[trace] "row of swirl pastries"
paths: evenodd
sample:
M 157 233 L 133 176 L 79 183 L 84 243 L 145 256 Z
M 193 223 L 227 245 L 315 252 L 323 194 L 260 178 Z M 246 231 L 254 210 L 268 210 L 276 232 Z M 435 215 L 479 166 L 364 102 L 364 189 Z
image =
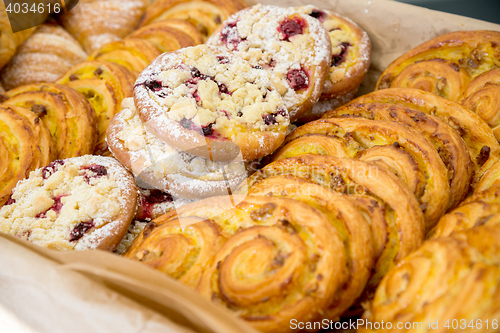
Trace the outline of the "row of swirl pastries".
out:
M 155 58 L 161 53 L 201 43 L 220 21 L 245 6 L 241 1 L 227 2 L 208 1 L 195 11 L 190 1 L 163 0 L 148 7 L 149 0 L 129 0 L 125 1 L 105 0 L 90 0 L 81 2 L 61 22 L 62 26 L 52 22 L 39 26 L 26 41 L 18 48 L 17 52 L 0 74 L 0 80 L 8 90 L 2 97 L 3 106 L 0 110 L 2 119 L 0 126 L 17 130 L 6 130 L 1 133 L 2 147 L 8 162 L 0 170 L 0 206 L 6 201 L 17 181 L 26 178 L 30 171 L 44 166 L 54 160 L 91 154 L 109 154 L 105 140 L 105 133 L 110 120 L 120 109 L 122 99 L 132 96 L 133 86 L 138 74 Z M 8 62 L 18 44 L 30 34 L 20 33 L 2 34 L 2 47 L 14 45 L 10 49 L 0 50 Z M 25 125 L 22 130 L 18 129 L 22 122 L 12 115 L 12 110 L 24 114 L 35 129 L 28 133 Z M 11 31 L 5 16 L 5 31 Z M 12 43 L 3 42 L 7 38 L 13 39 Z M 137 24 L 141 27 L 132 32 Z M 25 113 L 20 108 L 30 110 Z M 87 60 L 87 52 L 91 53 Z
M 347 105 L 324 114 L 322 119 L 305 124 L 288 135 L 282 147 L 263 162 L 264 166 L 239 187 L 238 193 L 247 197 L 213 198 L 185 206 L 152 222 L 139 236 L 124 255 L 160 270 L 193 288 L 212 301 L 229 309 L 261 331 L 288 332 L 291 320 L 319 322 L 323 319 L 337 320 L 341 317 L 360 313 L 360 305 L 381 293 L 380 281 L 404 264 L 404 258 L 421 247 L 426 234 L 436 237 L 436 225 L 446 212 L 457 206 L 467 195 L 471 186 L 481 190 L 486 182 L 499 176 L 499 145 L 488 125 L 475 114 L 458 104 L 424 91 L 408 88 L 382 90 L 357 98 Z M 371 313 L 388 318 L 388 313 L 376 309 L 387 300 L 375 297 L 371 310 L 364 315 L 371 318 Z

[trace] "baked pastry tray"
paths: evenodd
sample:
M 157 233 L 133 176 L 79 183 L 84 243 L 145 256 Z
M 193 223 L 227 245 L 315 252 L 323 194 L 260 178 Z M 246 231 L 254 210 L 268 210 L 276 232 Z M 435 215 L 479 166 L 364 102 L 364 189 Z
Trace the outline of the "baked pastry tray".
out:
M 5 234 L 0 234 L 0 319 L 2 332 L 128 332 L 177 332 L 181 333 L 196 332 L 257 332 L 232 315 L 212 305 L 184 286 L 165 275 L 146 266 L 103 251 L 55 252 Z M 370 70 L 361 87 L 359 94 L 371 92 L 383 69 L 400 55 L 425 41 L 447 32 L 461 30 L 500 30 L 500 25 L 386 0 L 309 0 L 312 5 L 336 12 L 352 19 L 368 32 L 372 43 L 372 62 Z M 296 6 L 306 4 L 299 0 L 263 0 L 262 3 L 284 6 Z

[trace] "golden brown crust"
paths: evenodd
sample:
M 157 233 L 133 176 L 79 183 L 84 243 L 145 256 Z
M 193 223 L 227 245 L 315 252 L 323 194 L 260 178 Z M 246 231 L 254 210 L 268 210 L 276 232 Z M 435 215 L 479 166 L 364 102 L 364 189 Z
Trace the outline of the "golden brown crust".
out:
M 455 130 L 438 117 L 430 115 L 406 107 L 391 104 L 377 103 L 352 103 L 347 106 L 332 110 L 324 114 L 321 118 L 339 118 L 360 117 L 368 119 L 400 122 L 406 124 L 422 133 L 435 147 L 448 170 L 448 177 L 450 185 L 451 195 L 450 208 L 454 207 L 465 198 L 469 190 L 469 186 L 473 172 L 472 164 L 467 147 L 465 143 Z
M 281 160 L 271 163 L 248 178 L 247 183 L 250 189 L 266 179 L 278 176 L 290 176 L 299 178 L 322 186 L 347 195 L 370 222 L 374 239 L 375 250 L 379 255 L 371 278 L 361 299 L 369 299 L 375 288 L 383 277 L 397 262 L 420 246 L 424 236 L 424 221 L 423 216 L 415 197 L 401 181 L 384 170 L 373 164 L 351 159 L 345 159 L 315 155 L 302 155 Z
M 156 21 L 174 18 L 188 21 L 196 27 L 203 37 L 205 41 L 227 17 L 243 9 L 247 6 L 242 0 L 232 0 L 228 1 L 222 0 L 205 0 L 201 1 L 183 0 L 158 0 L 149 6 L 140 20 L 138 26 L 142 27 Z
M 34 170 L 39 162 L 37 152 L 38 148 L 37 135 L 29 120 L 13 111 L 18 108 L 10 106 L 2 106 L 0 108 L 0 150 L 2 158 L 5 159 L 0 165 L 0 206 L 2 206 L 8 199 L 17 182 L 27 177 L 30 171 Z
M 150 41 L 136 38 L 127 38 L 120 41 L 109 43 L 96 50 L 89 56 L 88 60 L 96 60 L 112 62 L 122 65 L 131 71 L 137 76 L 141 72 L 158 56 L 160 55 L 160 52 L 154 44 Z
M 0 74 L 0 80 L 4 87 L 8 90 L 28 84 L 54 82 L 70 68 L 80 62 L 84 61 L 88 56 L 76 40 L 60 26 L 54 23 L 47 23 L 38 27 L 34 33 L 19 47 L 15 55 Z
M 472 111 L 482 118 L 491 128 L 496 138 L 500 141 L 500 102 L 499 98 L 500 88 L 500 69 L 496 68 L 477 76 L 464 91 L 460 101 L 463 106 Z
M 197 45 L 197 44 L 189 35 L 178 29 L 172 27 L 167 21 L 160 21 L 152 23 L 136 30 L 126 38 L 136 38 L 149 40 L 156 46 L 161 53 L 173 51 L 186 47 Z
M 386 276 L 377 290 L 373 302 L 367 305 L 367 310 L 362 317 L 373 323 L 385 322 L 384 327 L 376 330 L 369 326 L 362 328 L 359 332 L 393 332 L 399 323 L 413 323 L 405 329 L 401 324 L 396 332 L 410 332 L 416 330 L 423 332 L 433 332 L 428 322 L 455 323 L 497 322 L 500 318 L 500 249 L 498 243 L 500 227 L 479 227 L 452 236 L 428 241 L 419 249 L 407 257 Z M 465 325 L 460 332 L 475 332 L 478 328 Z M 493 332 L 497 329 L 481 325 L 482 332 Z
M 467 145 L 474 167 L 474 175 L 472 185 L 473 189 L 482 176 L 498 159 L 500 155 L 500 146 L 487 124 L 477 115 L 457 103 L 448 100 L 431 93 L 416 89 L 408 88 L 391 88 L 377 91 L 357 98 L 351 103 L 388 103 L 400 105 L 412 108 L 427 114 L 435 115 L 440 118 L 457 131 Z
M 40 117 L 52 136 L 52 138 L 56 145 L 57 158 L 61 159 L 66 158 L 79 156 L 93 153 L 97 137 L 97 122 L 95 112 L 82 94 L 73 89 L 62 85 L 46 83 L 23 86 L 10 91 L 5 94 L 9 99 L 3 103 L 18 106 L 40 113 Z
M 500 185 L 500 160 L 499 160 L 487 171 L 486 171 L 480 180 L 477 184 L 474 190 L 474 194 L 476 194 L 489 188 L 498 185 Z
M 125 37 L 133 31 L 141 16 L 150 2 L 149 0 L 80 0 L 77 6 L 69 12 L 61 17 L 61 22 L 65 29 L 77 39 L 83 46 L 86 52 L 90 53 L 100 48 L 108 43 L 115 42 Z
M 85 96 L 96 113 L 98 125 L 98 137 L 94 153 L 100 155 L 109 153 L 107 145 L 105 141 L 105 135 L 110 121 L 113 117 L 121 108 L 122 99 L 133 96 L 133 87 L 135 80 L 135 75 L 126 68 L 118 64 L 109 62 L 108 61 L 89 61 L 78 64 L 65 73 L 57 82 L 77 90 Z
M 203 37 L 199 31 L 198 31 L 194 25 L 187 21 L 179 19 L 170 18 L 168 19 L 161 20 L 162 24 L 182 31 L 186 34 L 190 36 L 193 41 L 195 42 L 195 45 L 202 44 L 203 42 Z
M 496 31 L 458 31 L 444 34 L 428 41 L 416 47 L 403 55 L 390 64 L 382 74 L 376 85 L 376 89 L 382 89 L 390 87 L 395 77 L 408 66 L 418 61 L 437 59 L 444 59 L 457 65 L 467 71 L 472 79 L 478 75 L 493 68 L 500 66 L 499 58 L 500 54 L 500 32 Z
M 15 33 L 13 33 L 10 23 L 9 18 L 6 11 L 4 2 L 0 2 L 0 7 L 0 69 L 4 67 L 14 55 L 18 46 L 26 39 L 32 34 L 35 28 L 29 29 Z
M 280 152 L 286 149 L 288 143 L 302 136 L 314 134 L 326 136 L 341 142 L 348 157 L 372 162 L 395 174 L 411 188 L 420 204 L 426 220 L 426 229 L 429 230 L 433 226 L 449 207 L 450 199 L 450 190 L 446 168 L 434 146 L 422 135 L 407 125 L 390 122 L 364 119 L 360 118 L 333 118 L 311 122 L 296 129 L 286 137 L 284 147 Z M 286 156 L 296 156 L 303 153 L 299 151 L 290 153 Z M 274 160 L 281 157 L 273 157 Z

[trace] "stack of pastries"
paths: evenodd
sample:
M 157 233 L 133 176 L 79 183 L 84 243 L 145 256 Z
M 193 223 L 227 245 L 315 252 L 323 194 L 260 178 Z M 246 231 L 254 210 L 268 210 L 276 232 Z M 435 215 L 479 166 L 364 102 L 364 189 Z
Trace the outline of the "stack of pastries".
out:
M 455 32 L 435 38 L 400 57 L 382 74 L 375 92 L 353 99 L 369 67 L 371 46 L 367 34 L 349 19 L 311 5 L 287 8 L 259 5 L 248 7 L 239 0 L 228 1 L 148 0 L 83 0 L 57 23 L 48 23 L 36 29 L 2 70 L 0 80 L 7 89 L 0 105 L 0 149 L 9 161 L 0 167 L 0 231 L 55 250 L 110 250 L 165 273 L 264 332 L 291 332 L 291 321 L 306 323 L 316 332 L 324 323 L 358 315 L 368 322 L 422 322 L 426 331 L 429 321 L 489 321 L 492 332 L 500 317 L 500 245 L 500 151 L 495 93 L 500 57 L 496 31 Z M 469 306 L 457 308 L 467 298 Z M 38 66 L 48 61 L 55 66 Z M 360 330 L 373 331 L 367 324 Z M 95 11 L 109 14 L 95 17 Z

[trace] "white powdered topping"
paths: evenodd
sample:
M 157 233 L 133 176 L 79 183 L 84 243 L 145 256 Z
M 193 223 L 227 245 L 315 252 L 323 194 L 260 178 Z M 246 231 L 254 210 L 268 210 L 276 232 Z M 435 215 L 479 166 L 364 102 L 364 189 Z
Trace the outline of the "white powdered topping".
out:
M 187 129 L 200 132 L 208 126 L 225 138 L 234 139 L 238 133 L 252 131 L 278 131 L 288 124 L 288 116 L 280 96 L 271 82 L 269 74 L 261 69 L 254 68 L 247 62 L 226 52 L 203 45 L 186 48 L 176 52 L 165 54 L 157 58 L 138 78 L 134 92 L 135 99 L 141 112 L 149 112 L 154 121 L 158 123 L 165 117 L 180 123 Z M 264 119 L 268 115 L 272 115 L 272 121 Z
M 309 99 L 318 79 L 324 75 L 318 67 L 321 63 L 330 62 L 331 48 L 328 36 L 320 23 L 307 15 L 297 14 L 293 9 L 262 5 L 257 5 L 233 15 L 224 22 L 224 29 L 210 37 L 207 44 L 226 48 L 250 62 L 253 65 L 258 65 L 274 73 L 273 82 L 283 98 L 285 105 L 291 114 L 299 107 Z M 294 70 L 305 70 L 309 79 L 307 89 L 294 90 L 287 78 L 287 74 Z M 295 20 L 299 22 L 304 22 L 303 33 L 294 35 L 288 39 L 280 30 L 286 20 Z
M 13 192 L 12 198 L 15 202 L 0 208 L 0 231 L 12 234 L 43 246 L 60 250 L 95 248 L 104 239 L 110 236 L 116 231 L 113 223 L 125 208 L 130 192 L 135 186 L 127 172 L 114 158 L 87 155 L 80 157 L 67 159 L 62 161 L 55 161 L 48 166 L 31 172 L 29 178 L 18 183 Z

